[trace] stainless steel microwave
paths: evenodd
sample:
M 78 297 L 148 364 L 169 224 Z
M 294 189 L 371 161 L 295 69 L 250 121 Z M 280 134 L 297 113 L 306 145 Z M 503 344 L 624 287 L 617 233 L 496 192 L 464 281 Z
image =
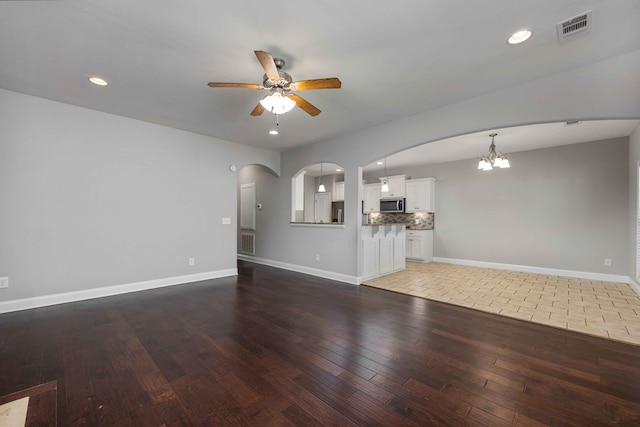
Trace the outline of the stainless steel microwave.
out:
M 385 198 L 380 200 L 380 212 L 387 213 L 399 213 L 397 212 L 404 213 L 405 211 L 405 198 Z

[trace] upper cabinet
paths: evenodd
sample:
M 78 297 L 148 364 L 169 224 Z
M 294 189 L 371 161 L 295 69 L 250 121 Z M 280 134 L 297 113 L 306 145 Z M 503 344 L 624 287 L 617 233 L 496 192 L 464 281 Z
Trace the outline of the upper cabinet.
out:
M 345 187 L 344 181 L 335 181 L 333 187 L 333 201 L 344 201 Z
M 421 212 L 434 212 L 435 190 L 435 178 L 424 178 L 420 179 L 406 180 L 406 213 Z
M 364 190 L 363 213 L 372 213 L 380 211 L 380 194 L 381 184 L 377 183 L 372 184 L 364 184 Z
M 384 184 L 385 179 L 387 181 L 389 188 L 388 192 L 380 191 L 380 198 L 390 198 L 388 197 L 399 198 L 406 197 L 406 191 L 405 187 L 406 179 L 406 175 L 395 175 L 397 176 L 380 177 L 381 185 Z

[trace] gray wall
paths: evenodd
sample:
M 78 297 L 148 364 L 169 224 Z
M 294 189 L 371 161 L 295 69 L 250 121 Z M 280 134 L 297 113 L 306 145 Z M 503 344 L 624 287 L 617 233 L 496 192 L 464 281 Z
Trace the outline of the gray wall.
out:
M 640 50 L 593 64 L 546 77 L 455 104 L 389 122 L 352 134 L 305 146 L 282 153 L 282 179 L 275 194 L 282 208 L 281 217 L 290 218 L 291 177 L 306 165 L 323 161 L 337 163 L 345 167 L 345 229 L 325 229 L 293 227 L 284 222 L 274 223 L 279 239 L 270 246 L 269 259 L 356 277 L 360 275 L 360 205 L 362 196 L 360 167 L 385 156 L 418 145 L 458 135 L 504 127 L 580 119 L 640 118 Z M 328 254 L 320 263 L 314 260 L 315 253 Z
M 413 178 L 436 177 L 436 204 L 434 239 L 434 255 L 438 257 L 620 275 L 627 275 L 628 265 L 628 138 L 621 138 L 510 154 L 511 168 L 486 172 L 477 170 L 477 159 L 460 161 L 396 170 L 387 170 L 389 174 L 405 173 Z M 611 268 L 603 265 L 605 257 L 613 260 Z M 377 176 L 365 176 L 366 181 L 375 180 Z
M 192 274 L 236 269 L 236 191 L 237 175 L 229 170 L 230 164 L 262 163 L 279 172 L 279 153 L 264 150 L 12 92 L 0 90 L 0 276 L 10 277 L 10 288 L 0 290 L 0 301 L 5 301 Z M 221 217 L 230 217 L 233 225 L 222 225 Z M 196 266 L 188 267 L 188 258 L 196 258 Z
M 639 206 L 638 195 L 639 192 L 638 183 L 639 178 L 638 173 L 638 167 L 640 164 L 640 126 L 639 124 L 629 138 L 629 160 L 628 164 L 629 170 L 629 197 L 629 220 L 628 233 L 629 239 L 628 252 L 629 256 L 628 263 L 628 276 L 639 285 L 636 289 L 640 289 L 640 271 L 637 270 L 636 260 L 639 255 L 637 252 L 637 237 L 638 233 L 637 226 L 637 218 Z

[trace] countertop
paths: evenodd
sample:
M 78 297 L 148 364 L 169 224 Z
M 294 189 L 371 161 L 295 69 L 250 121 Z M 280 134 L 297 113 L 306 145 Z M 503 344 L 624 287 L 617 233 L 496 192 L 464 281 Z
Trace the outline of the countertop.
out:
M 401 223 L 394 223 L 392 224 L 362 224 L 363 227 L 369 227 L 390 226 L 400 226 L 404 227 L 408 230 L 432 230 L 435 228 L 431 227 L 423 226 L 417 225 L 419 226 Z

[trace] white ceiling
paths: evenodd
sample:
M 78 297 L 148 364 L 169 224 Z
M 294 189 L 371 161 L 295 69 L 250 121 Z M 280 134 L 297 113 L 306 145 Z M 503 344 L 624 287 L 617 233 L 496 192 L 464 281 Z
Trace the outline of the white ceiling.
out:
M 410 0 L 381 4 L 360 0 L 282 0 L 275 4 L 254 0 L 230 2 L 185 0 L 113 0 L 0 1 L 0 87 L 6 89 L 278 151 L 315 142 L 470 98 L 640 49 L 639 0 L 481 0 Z M 264 93 L 251 89 L 208 88 L 208 81 L 261 83 L 263 72 L 253 51 L 262 49 L 286 60 L 285 70 L 296 80 L 339 76 L 343 89 L 306 91 L 299 94 L 323 111 L 314 118 L 297 109 L 280 117 L 279 136 L 267 135 L 276 118 L 268 113 L 253 118 L 249 114 Z M 593 31 L 560 45 L 557 40 L 555 24 L 593 8 Z M 524 28 L 532 29 L 533 37 L 522 45 L 510 46 L 505 41 L 512 32 Z M 98 74 L 110 82 L 107 88 L 92 86 L 86 78 Z M 497 138 L 498 147 L 507 152 L 508 134 Z M 478 154 L 485 152 L 488 143 L 486 135 Z

